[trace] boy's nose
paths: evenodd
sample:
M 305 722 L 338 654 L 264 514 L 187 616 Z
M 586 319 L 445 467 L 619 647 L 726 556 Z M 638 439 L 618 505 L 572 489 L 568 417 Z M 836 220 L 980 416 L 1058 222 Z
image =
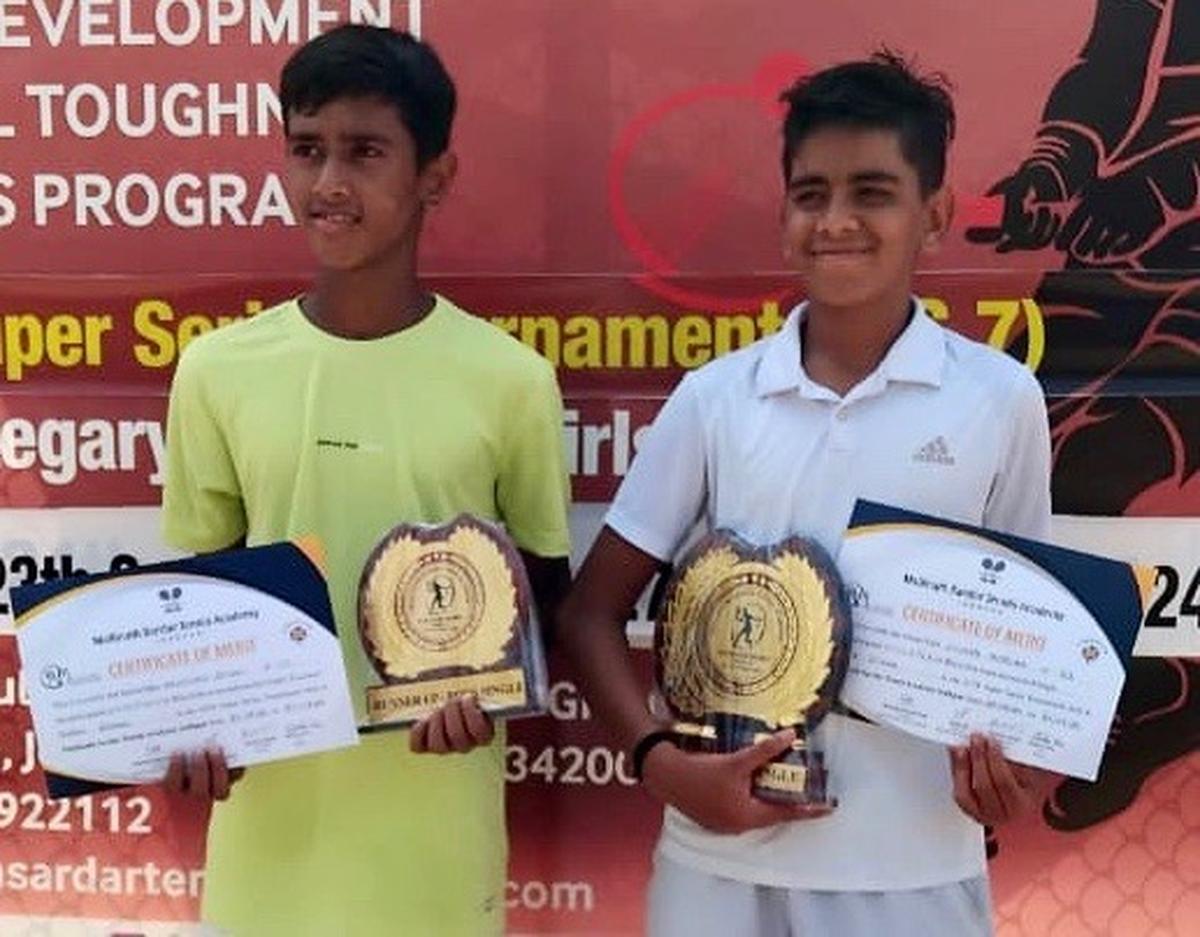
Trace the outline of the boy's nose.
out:
M 860 221 L 856 212 L 844 200 L 834 199 L 829 202 L 827 209 L 818 217 L 818 229 L 823 233 L 831 235 L 837 235 L 856 231 L 860 226 Z
M 315 194 L 324 199 L 333 200 L 342 199 L 349 195 L 349 183 L 343 168 L 338 160 L 330 158 L 325 161 L 317 178 L 314 186 Z

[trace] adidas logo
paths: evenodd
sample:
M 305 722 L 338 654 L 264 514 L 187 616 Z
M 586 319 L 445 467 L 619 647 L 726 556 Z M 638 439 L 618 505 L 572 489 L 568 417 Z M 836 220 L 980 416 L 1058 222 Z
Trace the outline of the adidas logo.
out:
M 944 437 L 940 435 L 934 439 L 929 441 L 916 451 L 912 457 L 912 461 L 932 464 L 955 465 L 955 460 Z

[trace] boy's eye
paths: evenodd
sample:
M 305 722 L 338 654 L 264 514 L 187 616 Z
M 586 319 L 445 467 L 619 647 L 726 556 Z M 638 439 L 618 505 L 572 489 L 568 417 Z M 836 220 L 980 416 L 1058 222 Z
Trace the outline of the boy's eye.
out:
M 290 155 L 296 158 L 305 160 L 313 158 L 317 155 L 318 151 L 314 144 L 306 142 L 298 142 L 291 144 L 289 149 Z
M 352 154 L 355 158 L 364 159 L 373 159 L 382 156 L 383 152 L 381 148 L 373 144 L 358 144 L 352 149 Z
M 792 196 L 792 203 L 801 207 L 813 207 L 821 204 L 823 200 L 823 194 L 820 190 L 814 189 L 796 190 Z
M 878 187 L 867 187 L 859 190 L 858 196 L 861 201 L 867 204 L 885 204 L 891 200 L 891 191 L 887 189 Z

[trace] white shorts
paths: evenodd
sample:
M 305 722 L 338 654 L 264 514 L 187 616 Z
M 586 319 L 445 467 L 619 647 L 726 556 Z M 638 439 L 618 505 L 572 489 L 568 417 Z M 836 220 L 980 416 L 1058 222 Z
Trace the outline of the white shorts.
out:
M 989 887 L 985 876 L 934 887 L 889 892 L 817 891 L 766 886 L 719 877 L 687 867 L 658 853 L 648 896 L 647 933 L 651 937 L 869 937 L 991 937 L 993 929 Z

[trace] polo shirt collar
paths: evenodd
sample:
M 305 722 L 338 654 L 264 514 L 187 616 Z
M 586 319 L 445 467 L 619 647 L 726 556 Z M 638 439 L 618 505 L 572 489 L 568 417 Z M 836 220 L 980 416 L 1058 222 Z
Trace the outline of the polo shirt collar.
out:
M 942 327 L 931 320 L 920 300 L 914 297 L 915 313 L 908 324 L 891 346 L 874 372 L 863 380 L 864 384 L 881 380 L 924 384 L 935 387 L 941 386 L 946 351 Z M 801 303 L 792 310 L 780 331 L 767 339 L 755 378 L 755 390 L 760 397 L 790 391 L 799 391 L 803 396 L 818 399 L 838 399 L 835 393 L 809 379 L 803 368 L 800 327 L 807 303 Z

